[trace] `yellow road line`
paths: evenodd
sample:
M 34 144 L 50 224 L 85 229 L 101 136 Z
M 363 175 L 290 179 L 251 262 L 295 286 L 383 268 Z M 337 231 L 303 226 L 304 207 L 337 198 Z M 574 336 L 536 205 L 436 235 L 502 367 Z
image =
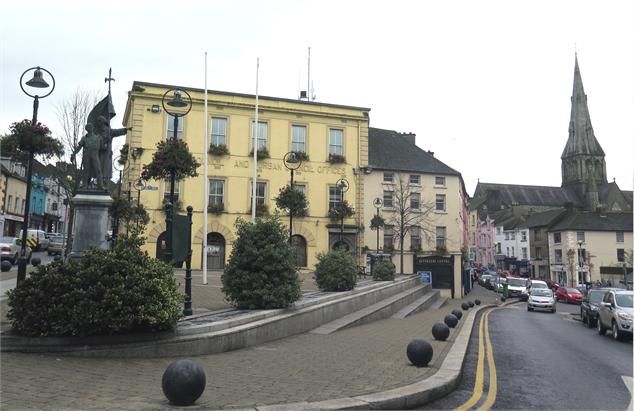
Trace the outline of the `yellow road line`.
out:
M 484 335 L 483 331 L 484 323 L 484 318 L 487 317 L 490 311 L 487 311 L 487 313 L 483 314 L 480 319 L 478 339 L 479 339 L 478 357 L 476 373 L 476 377 L 474 385 L 473 393 L 469 400 L 457 408 L 456 411 L 466 411 L 478 403 L 482 395 L 484 378 Z
M 497 374 L 494 360 L 492 344 L 490 338 L 488 326 L 488 314 L 485 319 L 485 327 L 487 354 L 487 361 L 489 372 L 489 387 L 486 400 L 483 404 L 477 411 L 488 411 L 495 402 L 497 393 Z

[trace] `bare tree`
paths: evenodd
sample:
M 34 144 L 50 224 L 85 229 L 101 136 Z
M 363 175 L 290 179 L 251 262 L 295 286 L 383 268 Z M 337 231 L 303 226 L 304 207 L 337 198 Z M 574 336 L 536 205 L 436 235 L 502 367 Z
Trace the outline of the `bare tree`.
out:
M 56 106 L 56 114 L 63 133 L 59 138 L 63 145 L 65 153 L 69 155 L 75 152 L 82 137 L 85 133 L 84 131 L 90 111 L 97 104 L 98 100 L 97 93 L 82 90 L 78 88 L 69 99 L 65 100 Z M 69 200 L 75 196 L 78 190 L 81 178 L 81 157 L 73 157 L 67 158 L 59 158 L 55 168 L 56 172 L 55 178 L 60 186 L 65 192 L 67 202 L 69 206 L 70 214 L 68 215 L 67 234 L 69 240 L 67 246 L 67 250 L 70 250 L 72 243 L 71 238 L 74 209 Z
M 394 181 L 391 186 L 392 204 L 394 211 L 387 212 L 386 225 L 392 226 L 394 233 L 399 240 L 400 256 L 400 274 L 403 274 L 404 250 L 404 241 L 407 234 L 411 231 L 413 227 L 419 227 L 421 235 L 430 236 L 434 233 L 434 226 L 432 226 L 433 215 L 435 204 L 429 202 L 425 202 L 423 198 L 423 187 L 410 184 L 408 176 L 404 177 L 397 173 L 394 176 Z

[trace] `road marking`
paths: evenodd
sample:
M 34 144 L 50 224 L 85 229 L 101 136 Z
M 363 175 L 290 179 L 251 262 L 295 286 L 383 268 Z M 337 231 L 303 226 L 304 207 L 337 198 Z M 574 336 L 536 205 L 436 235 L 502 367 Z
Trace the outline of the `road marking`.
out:
M 623 381 L 626 386 L 626 387 L 630 393 L 631 397 L 630 402 L 626 410 L 630 411 L 634 410 L 634 404 L 632 396 L 632 389 L 633 381 L 632 377 L 626 376 L 622 376 Z
M 489 387 L 486 400 L 482 406 L 477 411 L 484 411 L 489 410 L 494 403 L 496 399 L 497 391 L 497 374 L 494 360 L 492 344 L 490 338 L 488 324 L 488 314 L 485 319 L 486 347 L 487 345 L 487 357 L 489 373 Z
M 469 400 L 457 408 L 456 411 L 465 411 L 476 405 L 479 402 L 483 392 L 484 372 L 484 357 L 485 353 L 484 348 L 484 334 L 483 330 L 484 326 L 484 318 L 492 311 L 490 310 L 481 316 L 480 320 L 478 337 L 479 341 L 478 350 L 478 357 L 476 373 L 476 377 L 474 385 L 473 393 Z

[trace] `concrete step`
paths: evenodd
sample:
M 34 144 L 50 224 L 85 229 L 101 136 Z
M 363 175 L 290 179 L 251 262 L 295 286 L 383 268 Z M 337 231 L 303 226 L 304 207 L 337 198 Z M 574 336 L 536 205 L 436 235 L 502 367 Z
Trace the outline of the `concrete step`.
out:
M 397 312 L 390 318 L 399 319 L 403 319 L 409 316 L 420 312 L 426 309 L 436 302 L 440 295 L 440 292 L 437 290 L 433 290 L 432 291 L 430 287 L 428 292 L 427 292 L 421 297 Z
M 441 297 L 429 308 L 434 309 L 440 309 L 448 300 L 449 299 L 445 297 Z
M 430 289 L 428 285 L 417 285 L 390 297 L 385 298 L 371 305 L 353 312 L 349 314 L 327 323 L 310 331 L 309 333 L 327 335 L 343 329 L 368 323 L 390 317 L 393 313 L 398 311 L 429 292 Z

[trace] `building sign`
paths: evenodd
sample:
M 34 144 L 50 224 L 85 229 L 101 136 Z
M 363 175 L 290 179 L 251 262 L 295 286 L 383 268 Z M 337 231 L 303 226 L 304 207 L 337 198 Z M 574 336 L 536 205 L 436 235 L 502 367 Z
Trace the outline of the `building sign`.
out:
M 327 174 L 340 175 L 345 175 L 346 173 L 345 167 L 324 165 L 326 166 L 314 166 L 305 162 L 296 172 L 297 176 L 304 172 L 309 173 Z M 284 170 L 283 164 L 277 162 L 266 161 L 258 162 L 257 168 L 259 173 L 264 169 L 282 171 Z M 234 167 L 239 168 L 251 168 L 250 160 L 235 160 Z
M 432 272 L 430 271 L 421 271 L 417 272 L 417 275 L 420 276 L 423 284 L 432 284 Z

